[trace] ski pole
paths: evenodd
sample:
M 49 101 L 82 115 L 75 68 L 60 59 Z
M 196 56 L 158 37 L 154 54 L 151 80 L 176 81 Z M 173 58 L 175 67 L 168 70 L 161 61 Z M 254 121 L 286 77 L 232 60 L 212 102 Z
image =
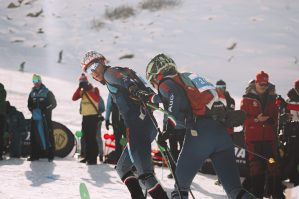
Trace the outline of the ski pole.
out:
M 243 149 L 249 153 L 254 155 L 258 157 L 267 161 L 268 163 L 273 164 L 276 162 L 274 158 L 266 158 L 266 157 L 262 155 L 249 150 L 236 144 L 233 145 L 241 149 Z
M 180 189 L 178 183 L 177 177 L 174 172 L 175 168 L 172 167 L 175 167 L 176 162 L 173 157 L 169 150 L 168 146 L 166 144 L 165 153 L 167 157 L 166 159 L 171 172 L 174 178 L 176 187 L 177 187 L 178 192 L 179 196 L 180 199 L 182 199 L 182 194 L 181 196 Z M 164 113 L 169 115 L 169 113 L 161 108 L 157 108 L 157 107 L 151 104 L 147 103 L 140 99 L 141 102 L 145 108 L 145 109 L 151 120 L 154 126 L 159 134 L 163 134 L 162 133 L 160 129 L 156 124 L 155 120 L 150 112 L 148 111 L 147 106 L 150 107 L 151 107 L 164 112 Z M 195 198 L 190 188 L 189 191 L 193 199 L 195 199 Z M 162 155 L 163 157 L 163 152 L 160 147 L 158 148 L 160 149 Z M 170 161 L 170 159 L 173 163 L 172 165 Z M 158 144 L 159 147 L 159 144 L 157 143 Z M 157 139 L 156 141 L 157 142 Z M 165 159 L 165 156 L 164 157 Z
M 180 189 L 179 187 L 177 178 L 172 168 L 170 163 L 170 159 L 169 158 L 165 158 L 163 155 L 163 152 L 160 148 L 161 153 L 163 157 L 164 158 L 167 160 L 168 167 L 169 167 L 171 172 L 173 176 L 175 181 L 175 185 L 177 189 L 179 194 L 179 198 L 182 199 L 181 192 L 180 194 Z M 146 112 L 149 116 L 153 124 L 156 129 L 156 131 L 160 134 L 162 134 L 159 128 L 156 124 L 156 122 L 152 115 L 147 108 L 147 106 L 145 102 L 141 99 L 140 100 L 142 104 L 145 109 Z M 169 150 L 166 147 L 165 151 Z M 167 152 L 166 155 L 167 157 Z M 159 147 L 159 144 L 158 145 Z

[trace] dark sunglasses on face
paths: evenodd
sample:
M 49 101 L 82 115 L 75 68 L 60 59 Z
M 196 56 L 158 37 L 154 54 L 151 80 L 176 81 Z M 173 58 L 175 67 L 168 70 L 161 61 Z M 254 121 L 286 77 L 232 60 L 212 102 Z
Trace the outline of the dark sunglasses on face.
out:
M 268 87 L 268 84 L 262 83 L 258 85 L 261 87 Z

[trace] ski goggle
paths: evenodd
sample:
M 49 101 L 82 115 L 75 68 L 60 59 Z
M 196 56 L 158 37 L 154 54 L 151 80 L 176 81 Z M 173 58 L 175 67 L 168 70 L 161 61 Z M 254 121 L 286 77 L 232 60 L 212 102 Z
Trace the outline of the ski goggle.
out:
M 87 74 L 91 75 L 93 71 L 95 71 L 97 67 L 101 65 L 100 63 L 96 62 L 93 63 L 87 67 L 86 72 Z
M 40 83 L 40 80 L 32 80 L 33 84 Z
M 219 89 L 226 89 L 226 85 L 216 85 L 216 88 Z

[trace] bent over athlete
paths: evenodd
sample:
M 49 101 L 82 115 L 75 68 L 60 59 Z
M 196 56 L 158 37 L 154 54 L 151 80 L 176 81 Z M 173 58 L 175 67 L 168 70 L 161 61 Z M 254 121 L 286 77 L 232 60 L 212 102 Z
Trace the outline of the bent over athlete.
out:
M 163 54 L 159 54 L 150 61 L 147 67 L 146 73 L 146 77 L 159 92 L 159 97 L 153 97 L 152 102 L 156 99 L 160 99 L 165 107 L 171 115 L 168 119 L 166 131 L 159 138 L 159 143 L 163 143 L 173 134 L 185 131 L 185 138 L 182 150 L 179 156 L 175 173 L 179 190 L 175 189 L 172 193 L 172 198 L 178 199 L 181 195 L 183 199 L 187 199 L 191 184 L 196 174 L 201 167 L 204 161 L 209 157 L 212 161 L 213 165 L 227 195 L 231 199 L 241 199 L 256 198 L 252 196 L 241 187 L 240 178 L 234 155 L 234 149 L 232 141 L 228 134 L 224 125 L 220 122 L 209 117 L 195 117 L 193 116 L 189 100 L 184 89 L 173 80 L 174 76 L 178 75 L 174 61 Z
M 92 75 L 94 79 L 106 85 L 124 120 L 127 130 L 126 135 L 127 141 L 127 145 L 118 162 L 116 167 L 118 174 L 129 190 L 133 199 L 141 199 L 145 198 L 137 178 L 135 176 L 132 171 L 133 166 L 136 168 L 139 178 L 148 191 L 152 198 L 157 199 L 168 199 L 167 195 L 154 175 L 151 153 L 151 143 L 154 139 L 157 133 L 153 124 L 149 116 L 130 91 L 134 90 L 138 87 L 146 88 L 140 79 L 134 79 L 129 74 L 133 75 L 136 73 L 128 68 L 114 67 L 110 67 L 105 64 L 106 58 L 102 55 L 94 51 L 87 52 L 81 64 L 83 71 Z

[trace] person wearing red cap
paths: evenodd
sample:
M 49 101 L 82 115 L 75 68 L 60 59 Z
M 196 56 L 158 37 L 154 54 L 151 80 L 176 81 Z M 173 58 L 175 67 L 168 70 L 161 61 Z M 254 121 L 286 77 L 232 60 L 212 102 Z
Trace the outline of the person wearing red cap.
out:
M 249 173 L 250 191 L 258 198 L 263 198 L 265 186 L 267 183 L 271 189 L 267 194 L 275 198 L 286 198 L 283 194 L 283 190 L 279 173 L 279 166 L 276 161 L 273 163 L 266 160 L 272 158 L 277 161 L 276 131 L 278 111 L 275 101 L 276 96 L 269 92 L 269 75 L 263 71 L 262 71 L 257 74 L 255 80 L 246 90 L 246 92 L 241 101 L 241 110 L 246 111 L 246 118 L 244 124 L 244 130 L 245 144 L 248 150 L 266 158 L 264 159 L 251 153 L 246 154 L 248 157 Z
M 99 119 L 103 120 L 103 117 L 99 114 L 98 107 L 100 96 L 98 88 L 92 86 L 88 81 L 86 76 L 83 72 L 79 79 L 79 86 L 73 95 L 72 100 L 75 101 L 81 98 L 80 109 L 80 113 L 82 116 L 82 129 L 83 135 L 81 139 L 81 144 L 82 150 L 81 148 L 82 153 L 80 154 L 85 158 L 79 162 L 89 165 L 93 165 L 97 164 L 98 147 L 97 144 L 96 135 Z

